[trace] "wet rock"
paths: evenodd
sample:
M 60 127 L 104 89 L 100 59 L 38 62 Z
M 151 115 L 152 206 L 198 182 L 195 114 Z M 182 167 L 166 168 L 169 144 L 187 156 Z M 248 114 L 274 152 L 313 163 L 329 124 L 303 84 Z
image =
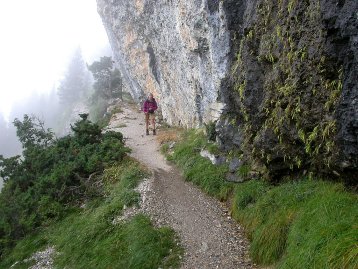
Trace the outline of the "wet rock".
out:
M 228 151 L 233 149 L 243 151 L 245 160 L 252 160 L 267 172 L 266 176 L 273 179 L 307 169 L 321 173 L 333 175 L 337 173 L 353 182 L 358 179 L 358 80 L 358 14 L 358 2 L 353 0 L 341 1 L 297 1 L 288 16 L 278 17 L 277 4 L 273 1 L 256 0 L 252 1 L 243 0 L 238 3 L 239 7 L 234 8 L 233 1 L 227 1 L 226 11 L 229 29 L 235 30 L 237 42 L 233 42 L 231 51 L 240 55 L 243 64 L 236 68 L 236 73 L 222 85 L 221 92 L 222 102 L 226 104 L 223 114 L 217 125 L 218 138 L 221 148 Z M 337 126 L 321 141 L 318 134 L 317 146 L 322 145 L 314 154 L 307 154 L 306 145 L 297 133 L 304 131 L 309 135 L 318 126 L 320 132 L 330 123 Z M 281 34 L 277 29 L 285 32 L 296 51 L 308 50 L 292 62 L 288 76 L 286 70 L 279 67 L 288 59 L 284 51 L 285 44 L 279 40 Z M 288 85 L 287 77 L 293 77 L 293 84 L 300 92 L 291 92 L 290 99 L 294 98 L 296 93 L 298 102 L 291 102 L 275 93 L 276 85 Z M 330 109 L 327 109 L 327 100 L 333 96 L 326 93 L 335 89 L 322 88 L 318 94 L 316 89 L 322 85 L 320 81 L 341 83 L 341 88 L 336 94 L 335 100 Z M 285 118 L 285 113 L 289 113 L 291 106 L 297 106 L 302 114 Z M 269 23 L 264 26 L 262 12 L 270 10 Z M 274 46 L 270 47 L 267 36 L 275 37 Z M 316 62 L 320 62 L 320 72 L 313 74 L 317 68 Z M 336 146 L 328 152 L 323 147 L 334 145 Z M 288 18 L 296 18 L 300 23 L 294 23 Z M 240 94 L 237 88 L 242 85 Z M 271 60 L 264 59 L 272 55 Z M 325 162 L 328 158 L 331 163 Z

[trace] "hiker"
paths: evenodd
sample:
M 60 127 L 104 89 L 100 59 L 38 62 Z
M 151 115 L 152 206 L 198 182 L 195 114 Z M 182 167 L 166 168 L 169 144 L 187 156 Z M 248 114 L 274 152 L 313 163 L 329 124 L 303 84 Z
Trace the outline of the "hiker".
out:
M 149 135 L 149 122 L 150 120 L 153 126 L 153 135 L 156 135 L 155 120 L 155 112 L 157 109 L 157 104 L 155 99 L 154 98 L 152 93 L 150 93 L 143 106 L 143 110 L 145 114 L 146 128 L 146 135 Z

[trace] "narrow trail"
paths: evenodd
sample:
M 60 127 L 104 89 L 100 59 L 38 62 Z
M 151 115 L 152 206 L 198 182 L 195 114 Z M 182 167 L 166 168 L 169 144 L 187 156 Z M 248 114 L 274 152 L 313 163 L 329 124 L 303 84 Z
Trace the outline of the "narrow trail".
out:
M 145 136 L 144 115 L 135 109 L 125 105 L 122 112 L 114 115 L 110 122 L 109 129 L 122 132 L 126 140 L 126 144 L 132 149 L 131 155 L 143 163 L 153 171 L 153 177 L 146 182 L 145 202 L 142 210 L 150 215 L 153 221 L 159 226 L 167 225 L 173 228 L 178 234 L 185 251 L 181 268 L 193 269 L 198 268 L 218 268 L 222 269 L 243 268 L 257 268 L 248 257 L 248 244 L 239 225 L 231 219 L 225 207 L 218 201 L 205 194 L 191 183 L 185 182 L 180 173 L 175 167 L 169 165 L 159 150 L 159 144 L 153 135 Z

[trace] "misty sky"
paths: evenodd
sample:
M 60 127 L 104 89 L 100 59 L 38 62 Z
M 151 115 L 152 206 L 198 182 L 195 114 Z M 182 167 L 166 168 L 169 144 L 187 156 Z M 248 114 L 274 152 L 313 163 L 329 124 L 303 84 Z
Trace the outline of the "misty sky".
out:
M 33 92 L 49 92 L 62 75 L 74 50 L 80 46 L 85 60 L 91 62 L 94 55 L 98 55 L 98 50 L 108 47 L 108 40 L 100 18 L 97 12 L 96 0 L 18 0 L 14 1 L 6 0 L 0 0 L 0 112 L 7 116 L 10 111 L 12 103 L 16 100 L 27 97 Z

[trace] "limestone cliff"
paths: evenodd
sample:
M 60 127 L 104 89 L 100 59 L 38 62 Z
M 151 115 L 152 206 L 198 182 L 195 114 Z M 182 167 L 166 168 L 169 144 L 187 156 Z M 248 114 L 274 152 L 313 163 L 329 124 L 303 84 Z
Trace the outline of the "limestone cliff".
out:
M 350 0 L 203 0 L 97 0 L 99 13 L 102 18 L 110 40 L 117 64 L 121 71 L 127 88 L 138 101 L 148 92 L 153 92 L 160 102 L 164 118 L 170 123 L 193 127 L 217 119 L 218 141 L 223 149 L 235 153 L 253 167 L 272 178 L 299 171 L 317 172 L 322 171 L 332 174 L 346 174 L 356 179 L 358 158 L 358 1 Z
M 159 100 L 164 118 L 170 123 L 193 127 L 217 118 L 220 105 L 217 101 L 219 89 L 223 79 L 227 76 L 229 68 L 229 57 L 230 41 L 227 29 L 227 21 L 222 2 L 215 10 L 205 1 L 124 0 L 118 1 L 98 0 L 98 10 L 103 19 L 114 53 L 116 60 L 123 75 L 126 86 L 136 100 L 140 99 L 148 92 L 152 92 Z

